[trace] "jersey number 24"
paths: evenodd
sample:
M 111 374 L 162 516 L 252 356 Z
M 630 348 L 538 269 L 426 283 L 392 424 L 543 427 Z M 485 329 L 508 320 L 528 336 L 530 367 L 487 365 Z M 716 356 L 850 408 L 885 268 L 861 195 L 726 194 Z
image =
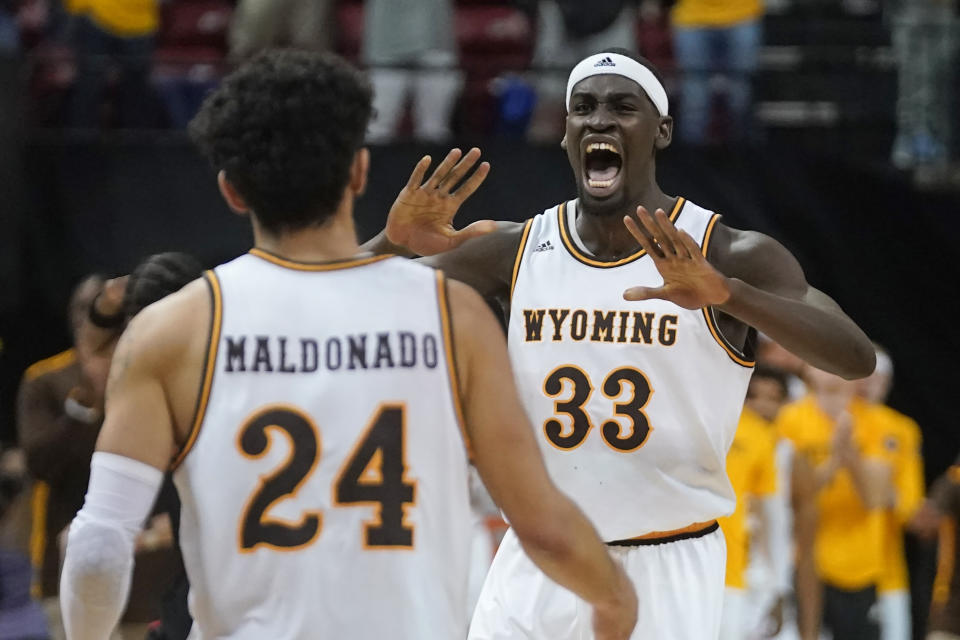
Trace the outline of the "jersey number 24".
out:
M 250 552 L 260 545 L 282 550 L 294 550 L 310 545 L 321 534 L 323 513 L 319 511 L 306 511 L 296 524 L 270 518 L 269 510 L 278 501 L 295 495 L 316 467 L 320 459 L 321 447 L 319 430 L 305 413 L 290 406 L 271 406 L 259 411 L 241 427 L 237 444 L 244 456 L 254 459 L 262 457 L 270 449 L 272 430 L 290 439 L 290 453 L 286 461 L 274 472 L 264 477 L 245 507 L 240 524 L 239 543 L 241 551 Z M 376 414 L 334 481 L 334 504 L 338 506 L 375 505 L 378 513 L 373 521 L 365 523 L 364 547 L 370 549 L 409 548 L 413 547 L 413 528 L 404 522 L 404 508 L 415 501 L 415 484 L 405 478 L 406 465 L 404 458 L 405 417 L 403 405 L 382 405 Z

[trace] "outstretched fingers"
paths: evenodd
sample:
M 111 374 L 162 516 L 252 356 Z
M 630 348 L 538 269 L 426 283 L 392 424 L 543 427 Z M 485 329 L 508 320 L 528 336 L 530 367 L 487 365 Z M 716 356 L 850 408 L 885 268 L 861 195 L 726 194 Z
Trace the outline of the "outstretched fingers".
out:
M 422 157 L 415 166 L 406 186 L 409 190 L 416 190 L 422 185 L 426 172 L 432 161 L 431 155 L 427 155 Z
M 663 257 L 662 253 L 654 240 L 652 235 L 647 230 L 643 228 L 630 216 L 624 216 L 623 220 L 626 227 L 631 234 L 646 252 L 656 259 Z
M 692 257 L 686 245 L 682 242 L 681 233 L 669 218 L 663 209 L 658 209 L 655 218 L 659 229 L 671 246 L 673 253 L 682 258 L 688 258 Z
M 481 153 L 479 149 L 475 147 L 469 150 L 449 172 L 446 176 L 441 179 L 438 188 L 441 192 L 450 192 L 476 163 L 480 157 Z
M 437 189 L 463 155 L 459 148 L 453 148 L 447 155 L 441 163 L 437 167 L 424 186 L 426 189 Z
M 638 207 L 637 216 L 645 231 L 652 237 L 654 242 L 664 257 L 673 257 L 676 253 L 673 243 L 666 233 L 661 227 L 656 217 L 643 207 Z M 657 209 L 656 214 L 662 213 L 662 209 Z
M 679 230 L 678 233 L 679 240 L 686 249 L 692 259 L 704 259 L 701 248 L 691 236 L 684 230 Z
M 479 166 L 467 180 L 455 191 L 449 194 L 460 203 L 464 202 L 467 199 L 474 193 L 485 180 L 490 171 L 490 164 L 487 162 L 483 162 Z

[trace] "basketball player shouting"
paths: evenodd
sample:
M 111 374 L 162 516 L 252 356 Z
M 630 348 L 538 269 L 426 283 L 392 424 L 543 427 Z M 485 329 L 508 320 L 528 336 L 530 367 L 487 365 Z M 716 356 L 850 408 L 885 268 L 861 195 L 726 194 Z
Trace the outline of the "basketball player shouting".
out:
M 466 234 L 489 233 L 464 243 L 449 224 L 464 197 L 448 191 L 478 162 L 479 150 L 451 152 L 422 186 L 431 159 L 420 161 L 393 207 L 385 230 L 390 241 L 422 255 L 437 254 L 425 260 L 509 308 L 509 351 L 523 400 L 552 478 L 592 519 L 614 556 L 622 560 L 637 589 L 640 611 L 633 639 L 705 640 L 718 636 L 724 581 L 725 546 L 715 518 L 732 513 L 735 499 L 723 463 L 736 428 L 751 370 L 754 332 L 760 330 L 813 365 L 852 379 L 870 374 L 875 363 L 871 342 L 834 301 L 808 284 L 797 261 L 783 246 L 763 234 L 732 229 L 718 222 L 719 216 L 689 201 L 663 193 L 655 179 L 655 155 L 671 143 L 673 125 L 663 84 L 648 62 L 612 50 L 586 58 L 573 69 L 568 80 L 565 149 L 577 182 L 578 198 L 551 208 L 523 224 L 478 222 Z M 556 584 L 525 557 L 517 537 L 509 532 L 496 556 L 471 624 L 470 639 L 539 638 L 557 640 L 589 637 L 589 615 L 578 597 Z M 469 179 L 483 179 L 490 168 L 484 163 Z
M 166 468 L 172 468 L 182 502 L 181 544 L 191 586 L 190 601 L 198 638 L 305 640 L 319 638 L 436 640 L 466 637 L 466 583 L 471 521 L 467 482 L 467 447 L 491 495 L 505 511 L 530 558 L 549 576 L 593 605 L 592 625 L 598 638 L 627 640 L 636 621 L 636 601 L 630 581 L 613 560 L 584 515 L 551 483 L 513 384 L 506 347 L 497 322 L 480 297 L 464 285 L 446 281 L 442 273 L 404 259 L 361 254 L 352 219 L 354 199 L 364 188 L 370 155 L 361 145 L 371 110 L 371 91 L 360 74 L 336 57 L 299 51 L 264 54 L 232 73 L 207 100 L 190 130 L 218 172 L 220 191 L 232 209 L 251 218 L 256 248 L 139 313 L 119 340 L 108 383 L 106 417 L 94 457 L 86 503 L 70 527 L 60 594 L 70 640 L 106 640 L 124 607 L 136 535 L 152 505 Z M 477 180 L 462 187 L 464 197 L 480 184 Z

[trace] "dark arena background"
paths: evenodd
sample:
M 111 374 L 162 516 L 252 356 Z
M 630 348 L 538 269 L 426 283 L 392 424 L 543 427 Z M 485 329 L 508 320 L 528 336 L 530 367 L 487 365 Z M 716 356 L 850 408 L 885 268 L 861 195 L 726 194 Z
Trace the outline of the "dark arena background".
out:
M 925 480 L 931 484 L 960 454 L 960 423 L 957 419 L 960 293 L 960 219 L 958 19 L 954 8 L 927 22 L 948 44 L 927 52 L 922 29 L 909 27 L 910 10 L 874 1 L 779 0 L 769 3 L 762 18 L 755 69 L 726 71 L 727 76 L 745 75 L 751 88 L 748 134 L 738 137 L 724 70 L 704 61 L 709 73 L 678 60 L 670 17 L 677 8 L 650 2 L 634 8 L 635 46 L 663 71 L 676 120 L 675 142 L 658 156 L 658 178 L 664 190 L 719 212 L 730 226 L 767 232 L 794 252 L 812 285 L 828 293 L 891 357 L 896 371 L 888 403 L 920 424 Z M 188 251 L 209 268 L 242 254 L 253 244 L 248 222 L 230 213 L 217 190 L 215 176 L 189 142 L 182 126 L 202 97 L 240 58 L 230 53 L 235 3 L 228 0 L 171 0 L 162 4 L 158 27 L 149 33 L 151 72 L 138 123 L 127 127 L 120 100 L 124 56 L 111 61 L 93 126 L 72 126 L 79 76 L 76 20 L 93 20 L 53 0 L 0 1 L 0 16 L 16 24 L 20 39 L 8 46 L 0 68 L 0 430 L 4 450 L 18 448 L 17 389 L 28 365 L 71 347 L 65 308 L 72 289 L 86 274 L 123 275 L 150 253 Z M 492 166 L 491 176 L 456 218 L 458 227 L 482 218 L 522 221 L 559 202 L 576 196 L 571 170 L 559 145 L 556 110 L 541 109 L 551 98 L 538 84 L 553 71 L 564 76 L 571 65 L 538 60 L 537 38 L 548 2 L 450 1 L 455 46 L 448 62 L 459 72 L 454 100 L 439 134 L 420 135 L 415 107 L 404 107 L 394 130 L 373 144 L 369 186 L 357 205 L 357 227 L 363 240 L 381 230 L 391 204 L 418 159 L 429 152 L 436 161 L 450 148 L 478 146 Z M 937 543 L 906 534 L 912 588 L 913 638 L 925 638 Z M 365 65 L 363 2 L 332 2 L 320 42 Z M 937 97 L 917 107 L 922 121 L 938 123 L 937 109 L 947 112 L 946 126 L 929 125 L 935 152 L 919 147 L 896 158 L 895 142 L 914 138 L 896 105 L 908 101 L 903 74 L 924 78 Z M 714 94 L 706 137 L 694 141 L 683 139 L 684 78 L 697 73 L 708 75 Z M 416 73 L 416 61 L 398 60 L 395 67 Z M 288 33 L 262 45 L 290 43 Z

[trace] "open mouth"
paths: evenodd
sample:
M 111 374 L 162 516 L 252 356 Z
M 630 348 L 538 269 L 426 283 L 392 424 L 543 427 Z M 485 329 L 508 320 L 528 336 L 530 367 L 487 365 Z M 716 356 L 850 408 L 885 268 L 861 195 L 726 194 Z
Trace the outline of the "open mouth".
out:
M 619 175 L 622 165 L 622 159 L 620 154 L 612 144 L 604 142 L 593 142 L 587 145 L 583 164 L 587 185 L 595 189 L 605 189 L 612 186 Z

